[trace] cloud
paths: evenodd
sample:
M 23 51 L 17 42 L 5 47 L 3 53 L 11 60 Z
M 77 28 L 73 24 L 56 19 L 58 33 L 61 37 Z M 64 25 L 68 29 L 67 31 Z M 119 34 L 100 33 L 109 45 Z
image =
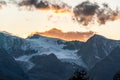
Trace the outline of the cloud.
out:
M 108 21 L 114 21 L 119 14 L 119 10 L 118 9 L 114 10 L 111 9 L 108 4 L 104 3 L 101 5 L 100 5 L 95 2 L 94 3 L 87 1 L 85 1 L 83 2 L 78 5 L 73 9 L 74 17 L 73 16 L 74 20 L 76 20 L 78 22 L 84 24 L 82 25 L 87 25 L 91 22 L 94 21 L 92 22 L 96 21 L 100 24 L 105 24 L 107 20 Z
M 95 33 L 90 31 L 88 32 L 62 32 L 61 30 L 54 28 L 53 29 L 43 32 L 36 32 L 31 35 L 38 34 L 44 36 L 50 37 L 57 38 L 69 41 L 75 40 L 82 41 L 86 41 Z
M 25 6 L 29 7 L 27 6 L 31 7 L 34 6 L 36 8 L 48 8 L 49 7 L 49 3 L 47 1 L 43 1 L 33 0 L 23 0 L 17 4 L 20 6 Z
M 6 5 L 8 4 L 4 1 L 0 1 L 0 8 L 1 8 L 5 5 Z
M 50 8 L 55 9 L 59 9 L 57 10 L 62 9 L 66 9 L 71 7 L 69 6 L 65 3 L 61 1 L 61 3 L 59 0 L 59 3 L 52 2 L 48 0 L 22 0 L 22 1 L 18 3 L 19 8 L 20 7 L 25 6 L 30 8 L 35 7 L 37 9 L 42 9 L 40 8 L 44 9 L 47 8 L 48 9 L 52 9 Z
M 101 24 L 105 24 L 108 21 L 113 21 L 119 18 L 118 17 L 118 16 L 120 13 L 118 9 L 114 10 L 110 7 L 109 6 L 108 4 L 104 3 L 102 5 L 97 3 L 98 2 L 93 2 L 93 3 L 89 1 L 83 1 L 83 2 L 79 4 L 73 8 L 73 20 L 74 20 L 83 25 L 86 26 L 90 23 L 94 23 L 93 24 L 97 22 L 98 23 L 101 25 Z M 59 12 L 60 9 L 60 12 L 65 11 L 63 12 L 67 11 L 71 12 L 72 15 L 72 12 L 71 7 L 67 5 L 68 4 L 62 2 L 58 4 L 56 3 L 51 3 L 50 1 L 46 0 L 23 0 L 17 5 L 22 6 L 24 6 L 28 8 L 29 9 L 30 9 L 34 6 L 37 9 L 54 9 L 54 10 L 56 13 Z

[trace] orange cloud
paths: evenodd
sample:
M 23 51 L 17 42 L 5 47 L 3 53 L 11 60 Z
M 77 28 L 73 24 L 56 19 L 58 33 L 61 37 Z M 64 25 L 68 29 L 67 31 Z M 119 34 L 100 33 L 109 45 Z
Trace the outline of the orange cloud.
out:
M 120 14 L 118 14 L 115 18 L 116 20 L 119 19 L 120 19 Z
M 89 32 L 62 32 L 61 30 L 54 28 L 48 31 L 42 32 L 36 32 L 31 35 L 36 34 L 40 34 L 40 35 L 49 37 L 58 38 L 60 39 L 69 41 L 76 40 L 85 42 L 86 41 L 95 33 L 91 31 Z

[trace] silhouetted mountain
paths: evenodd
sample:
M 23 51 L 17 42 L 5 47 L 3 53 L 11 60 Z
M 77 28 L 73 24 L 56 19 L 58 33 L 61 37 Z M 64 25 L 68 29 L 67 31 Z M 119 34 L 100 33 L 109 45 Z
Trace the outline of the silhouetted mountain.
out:
M 2 48 L 0 48 L 0 80 L 28 80 L 28 77 L 27 76 L 22 69 L 21 69 L 16 61 Z
M 99 35 L 94 35 L 94 36 L 90 38 L 87 42 L 83 44 L 79 51 L 77 53 L 80 57 L 81 55 L 82 60 L 85 62 L 88 67 L 88 68 L 92 68 L 96 63 L 104 58 L 109 55 L 110 52 L 118 45 L 120 45 L 120 41 L 111 40 Z
M 90 76 L 92 79 L 93 80 L 113 80 L 114 75 L 120 70 L 120 63 L 119 65 L 120 59 L 120 47 L 117 47 L 110 53 L 111 54 L 96 64 L 95 67 L 93 67 L 90 71 Z

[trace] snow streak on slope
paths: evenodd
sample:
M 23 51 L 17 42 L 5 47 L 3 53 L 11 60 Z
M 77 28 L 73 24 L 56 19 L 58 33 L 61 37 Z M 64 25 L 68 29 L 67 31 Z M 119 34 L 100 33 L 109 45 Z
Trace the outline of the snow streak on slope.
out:
M 19 61 L 24 61 L 28 63 L 29 62 L 29 67 L 30 67 L 29 69 L 33 67 L 35 65 L 33 64 L 29 61 L 32 57 L 36 55 L 45 55 L 43 54 L 48 55 L 52 53 L 56 55 L 58 59 L 63 60 L 61 61 L 67 62 L 74 63 L 81 66 L 85 66 L 85 65 L 82 61 L 79 56 L 76 55 L 78 54 L 74 54 L 78 51 L 76 50 L 71 50 L 63 49 L 64 44 L 59 44 L 56 42 L 60 39 L 50 38 L 41 36 L 38 38 L 26 39 L 28 43 L 29 42 L 30 44 L 30 48 L 38 52 L 35 53 L 30 55 L 24 55 L 17 58 L 15 59 Z M 64 40 L 63 42 L 65 42 Z
M 79 65 L 83 65 L 83 63 L 79 56 L 78 57 L 75 53 L 77 52 L 77 50 L 73 50 L 63 49 L 63 46 L 66 46 L 66 44 L 63 44 L 67 41 L 63 41 L 59 39 L 53 38 L 44 37 L 39 35 L 38 34 L 38 38 L 34 38 L 34 36 L 30 37 L 26 39 L 20 38 L 21 37 L 11 36 L 11 35 L 7 33 L 2 33 L 1 31 L 0 36 L 0 47 L 4 48 L 7 52 L 8 50 L 8 53 L 12 55 L 15 59 L 16 60 L 21 62 L 25 62 L 27 65 L 28 69 L 31 69 L 34 65 L 30 60 L 33 56 L 40 55 L 48 55 L 52 53 L 56 55 L 58 59 L 62 60 L 63 61 L 75 63 Z M 59 43 L 59 41 L 61 42 L 63 43 Z
M 26 40 L 31 41 L 31 48 L 36 49 L 34 50 L 38 50 L 38 53 L 43 54 L 49 54 L 54 53 L 57 57 L 61 59 L 62 58 L 69 58 L 76 59 L 77 56 L 74 54 L 76 51 L 65 50 L 61 48 L 65 45 L 58 45 L 57 40 L 59 39 L 54 39 L 50 38 L 52 39 L 42 38 L 38 38 L 40 39 L 28 39 Z

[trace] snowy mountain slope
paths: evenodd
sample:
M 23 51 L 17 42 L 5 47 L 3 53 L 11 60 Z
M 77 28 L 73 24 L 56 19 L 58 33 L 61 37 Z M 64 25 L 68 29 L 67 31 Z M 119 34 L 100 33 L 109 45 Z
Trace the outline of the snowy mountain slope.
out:
M 33 56 L 46 54 L 48 55 L 52 53 L 56 55 L 58 59 L 61 59 L 59 60 L 70 62 L 75 63 L 79 65 L 83 65 L 83 63 L 81 59 L 76 54 L 74 54 L 78 51 L 74 49 L 71 50 L 66 48 L 67 49 L 63 49 L 64 46 L 66 46 L 66 41 L 61 40 L 53 38 L 44 37 L 39 35 L 34 35 L 30 37 L 26 38 L 28 39 L 23 39 L 15 36 L 11 36 L 11 35 L 7 33 L 2 33 L 1 31 L 0 36 L 0 43 L 1 47 L 2 47 L 18 61 L 23 61 L 27 63 L 28 65 L 28 67 L 29 69 L 33 67 L 34 64 L 29 61 Z M 76 61 L 80 60 L 79 61 L 79 62 Z M 72 60 L 70 61 L 67 60 Z
M 64 49 L 62 48 L 67 45 L 64 44 L 67 42 L 59 39 L 54 38 L 50 38 L 38 35 L 36 35 L 36 34 L 32 36 L 27 38 L 26 40 L 29 42 L 30 42 L 30 48 L 35 50 L 36 51 L 38 52 L 36 53 L 35 53 L 29 56 L 23 56 L 16 59 L 19 60 L 28 60 L 34 56 L 36 55 L 40 55 L 47 54 L 47 55 L 51 54 L 51 53 L 56 55 L 58 59 L 62 60 L 63 62 L 67 62 L 74 63 L 81 66 L 84 66 L 84 64 L 80 58 L 80 57 L 76 55 L 78 54 L 74 54 L 78 51 L 73 49 L 74 50 Z M 72 61 L 67 61 L 70 60 Z
M 28 63 L 27 68 L 30 69 L 35 66 L 34 65 L 30 60 L 33 57 L 37 55 L 41 55 L 45 54 L 47 55 L 54 54 L 59 59 L 63 62 L 67 62 L 76 64 L 80 66 L 82 66 L 89 69 L 93 67 L 94 67 L 95 64 L 103 59 L 110 54 L 110 53 L 116 46 L 120 46 L 120 41 L 112 40 L 111 40 L 99 35 L 95 35 L 88 40 L 88 41 L 84 43 L 77 41 L 72 41 L 70 42 L 62 40 L 55 38 L 46 37 L 36 34 L 32 35 L 25 39 L 19 37 L 13 36 L 9 35 L 11 34 L 1 32 L 0 35 L 0 46 L 6 50 L 10 54 L 18 61 L 21 61 L 26 63 L 27 65 Z
M 35 51 L 34 50 L 30 48 L 30 42 L 29 42 L 25 39 L 15 36 L 10 35 L 9 33 L 1 32 L 0 33 L 0 46 L 5 49 L 8 53 L 15 57 L 18 57 L 25 54 L 25 51 L 27 53 L 28 51 L 30 55 L 30 52 L 34 53 Z
M 64 44 L 59 44 L 56 42 L 60 39 L 50 38 L 40 36 L 39 38 L 35 39 L 26 39 L 31 42 L 31 48 L 37 50 L 38 52 L 39 53 L 44 54 L 48 54 L 53 53 L 59 58 L 70 58 L 75 59 L 77 56 L 73 53 L 77 52 L 73 50 L 64 50 L 63 48 Z M 42 51 L 39 50 L 42 49 Z M 65 42 L 64 40 L 63 42 Z
M 51 38 L 44 37 L 40 36 L 37 37 L 39 38 L 33 38 L 37 36 L 32 36 L 27 39 L 23 39 L 15 36 L 11 36 L 11 35 L 7 33 L 2 33 L 1 31 L 0 36 L 0 46 L 8 52 L 9 52 L 9 55 L 15 59 L 17 64 L 19 64 L 19 67 L 23 69 L 27 74 L 30 78 L 30 80 L 49 80 L 47 79 L 56 80 L 65 80 L 69 78 L 71 76 L 75 69 L 80 67 L 73 62 L 71 65 L 70 61 L 68 64 L 68 61 L 62 61 L 61 58 L 64 59 L 71 59 L 75 60 L 77 59 L 76 55 L 72 54 L 77 50 L 72 50 L 62 49 L 62 46 L 64 46 L 64 42 L 65 42 L 64 40 L 63 43 L 60 44 L 60 40 L 61 42 L 62 40 Z M 6 61 L 4 58 L 3 61 Z M 0 68 L 1 70 L 2 68 L 2 67 Z M 4 54 L 6 54 L 5 52 Z
M 9 50 L 9 49 L 14 47 L 15 48 L 22 48 L 23 44 L 27 44 L 27 42 L 23 39 L 15 36 L 11 36 L 9 33 L 1 32 L 0 33 L 0 45 L 7 50 Z

